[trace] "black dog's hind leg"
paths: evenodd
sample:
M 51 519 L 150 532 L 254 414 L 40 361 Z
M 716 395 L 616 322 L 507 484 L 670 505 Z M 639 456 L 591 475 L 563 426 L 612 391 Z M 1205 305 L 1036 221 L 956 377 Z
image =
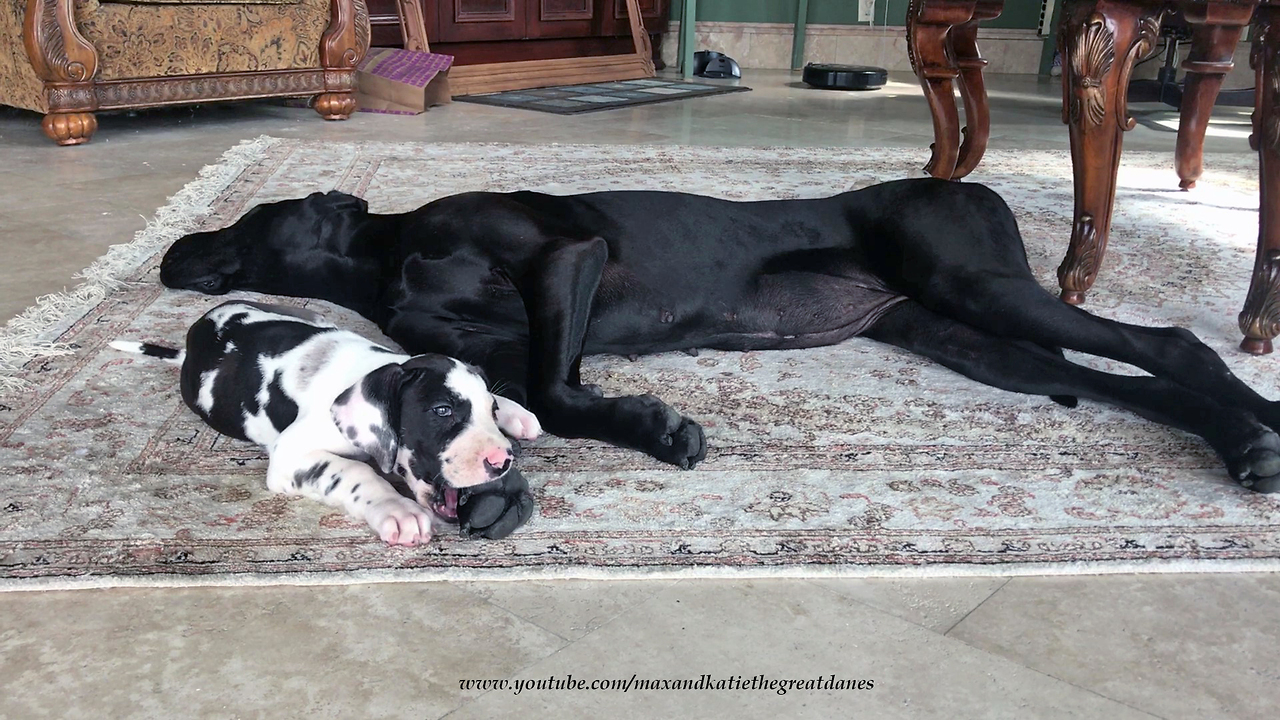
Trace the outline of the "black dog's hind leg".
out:
M 551 245 L 528 273 L 517 281 L 529 318 L 530 356 L 529 393 L 530 409 L 536 414 L 546 430 L 560 436 L 594 438 L 645 452 L 660 460 L 689 469 L 705 457 L 706 447 L 703 431 L 695 421 L 681 415 L 654 396 L 603 398 L 576 380 L 593 299 L 609 254 L 605 240 L 598 238 L 587 241 L 564 241 Z
M 1218 356 L 1186 329 L 1140 327 L 1107 320 L 1063 303 L 1038 284 L 1028 264 L 1016 221 L 1007 204 L 992 190 L 973 183 L 940 183 L 919 183 L 895 189 L 894 210 L 882 218 L 878 234 L 886 240 L 863 249 L 868 264 L 890 284 L 938 314 L 962 321 L 1000 337 L 1024 340 L 1049 348 L 1063 348 L 1123 361 L 1227 405 L 1241 406 L 1273 429 L 1280 430 L 1280 411 L 1233 375 Z
M 1280 437 L 1259 422 L 1244 408 L 1220 405 L 1213 397 L 1192 390 L 1180 384 L 1161 377 L 1125 376 L 1096 371 L 1070 362 L 1035 343 L 998 337 L 971 325 L 938 314 L 913 301 L 895 307 L 866 332 L 865 336 L 928 357 L 981 383 L 1020 393 L 1089 398 L 1125 408 L 1147 418 L 1196 434 L 1206 440 L 1223 458 L 1232 477 L 1246 487 L 1265 492 L 1280 492 Z
M 934 284 L 933 291 L 921 297 L 921 302 L 937 312 L 955 318 L 1002 337 L 1021 339 L 1047 346 L 1055 346 L 1125 362 L 1198 393 L 1212 397 L 1217 402 L 1246 409 L 1271 428 L 1280 432 L 1280 410 L 1234 375 L 1218 355 L 1190 331 L 1179 327 L 1142 327 L 1102 318 L 1058 300 L 1032 280 L 975 273 Z

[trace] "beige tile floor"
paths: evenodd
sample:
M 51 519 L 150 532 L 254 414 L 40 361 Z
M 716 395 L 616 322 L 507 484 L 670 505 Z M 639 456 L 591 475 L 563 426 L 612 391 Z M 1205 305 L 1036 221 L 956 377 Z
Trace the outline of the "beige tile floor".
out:
M 221 718 L 226 717 L 579 717 L 1140 718 L 1274 718 L 1280 709 L 1280 627 L 1271 615 L 1271 603 L 1280 604 L 1280 577 L 1269 575 L 1129 575 L 1100 577 L 897 580 L 448 583 L 328 587 L 123 590 L 0 594 L 0 718 L 75 717 Z M 643 143 L 726 145 L 896 146 L 925 160 L 932 132 L 923 98 L 907 75 L 874 94 L 830 94 L 804 89 L 786 72 L 748 71 L 755 92 L 567 118 L 458 103 L 414 118 L 359 115 L 346 123 L 324 123 L 310 112 L 261 102 L 103 117 L 92 144 L 59 150 L 44 140 L 35 115 L 0 109 L 0 320 L 73 282 L 72 275 L 114 243 L 127 242 L 151 213 L 231 144 L 256 136 L 469 141 Z M 461 690 L 460 679 L 623 678 L 696 678 L 704 675 L 872 678 L 870 691 L 636 692 Z M 993 148 L 1067 148 L 1057 81 L 992 77 Z M 1127 149 L 1173 151 L 1175 114 L 1156 106 L 1137 106 L 1138 127 L 1124 139 Z M 1219 110 L 1206 147 L 1208 153 L 1247 151 L 1247 112 Z

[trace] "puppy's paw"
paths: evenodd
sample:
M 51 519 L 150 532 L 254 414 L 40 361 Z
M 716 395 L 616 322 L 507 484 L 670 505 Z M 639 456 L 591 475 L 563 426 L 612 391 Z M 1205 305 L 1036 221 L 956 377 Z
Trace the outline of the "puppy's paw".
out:
M 522 441 L 533 441 L 542 434 L 542 427 L 536 416 L 519 404 L 507 398 L 495 395 L 497 423 L 500 429 L 509 436 Z
M 371 504 L 365 511 L 365 519 L 386 544 L 412 547 L 429 541 L 431 536 L 431 515 L 428 510 L 412 500 L 402 497 L 393 497 Z

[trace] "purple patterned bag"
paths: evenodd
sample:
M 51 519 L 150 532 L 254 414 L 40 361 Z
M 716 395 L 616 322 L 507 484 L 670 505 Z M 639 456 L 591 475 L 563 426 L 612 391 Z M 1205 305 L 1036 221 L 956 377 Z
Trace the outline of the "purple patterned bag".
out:
M 387 48 L 371 48 L 357 69 L 357 88 L 356 103 L 359 111 L 395 114 L 418 114 L 433 106 L 451 102 L 451 95 L 448 79 L 448 71 L 454 60 L 452 56 L 433 53 Z

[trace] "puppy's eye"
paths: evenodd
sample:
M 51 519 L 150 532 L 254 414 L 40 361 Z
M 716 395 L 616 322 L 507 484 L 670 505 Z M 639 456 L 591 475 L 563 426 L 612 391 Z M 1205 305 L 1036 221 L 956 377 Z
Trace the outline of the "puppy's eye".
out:
M 453 409 L 448 405 L 442 404 L 432 408 L 433 412 L 438 416 L 443 417 L 448 417 L 452 415 Z

